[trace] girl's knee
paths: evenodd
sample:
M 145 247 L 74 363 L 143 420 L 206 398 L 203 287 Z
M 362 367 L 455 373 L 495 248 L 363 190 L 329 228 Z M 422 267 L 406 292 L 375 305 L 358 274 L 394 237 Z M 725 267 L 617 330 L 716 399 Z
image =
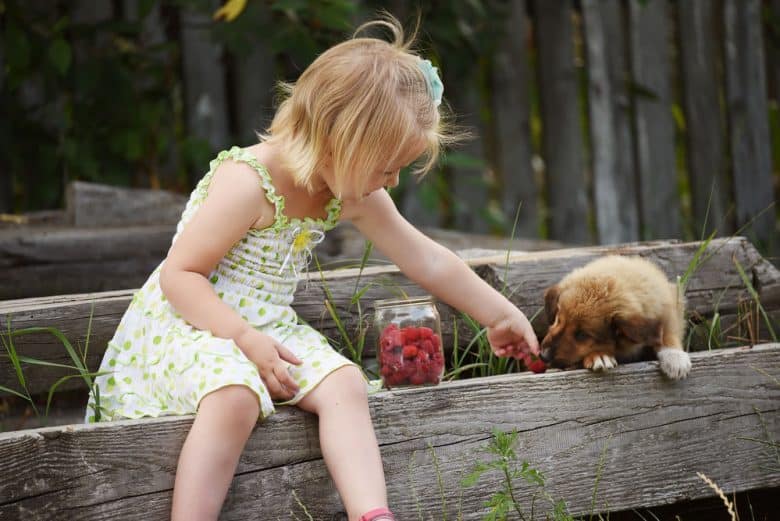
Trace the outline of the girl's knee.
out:
M 216 414 L 228 417 L 236 421 L 252 425 L 256 423 L 260 413 L 260 406 L 258 398 L 255 392 L 247 386 L 241 385 L 230 385 L 218 389 L 210 393 L 201 399 L 200 406 L 198 410 L 198 414 Z
M 367 401 L 367 391 L 366 382 L 361 370 L 354 366 L 345 366 L 333 372 L 329 377 L 335 385 L 338 391 L 356 399 Z

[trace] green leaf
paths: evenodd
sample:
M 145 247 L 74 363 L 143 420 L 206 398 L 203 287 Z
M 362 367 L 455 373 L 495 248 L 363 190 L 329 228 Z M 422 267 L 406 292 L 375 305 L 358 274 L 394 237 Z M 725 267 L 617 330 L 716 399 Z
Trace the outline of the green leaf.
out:
M 71 47 L 63 38 L 57 38 L 50 44 L 48 51 L 48 56 L 50 61 L 55 68 L 61 75 L 65 75 L 70 66 L 72 59 Z

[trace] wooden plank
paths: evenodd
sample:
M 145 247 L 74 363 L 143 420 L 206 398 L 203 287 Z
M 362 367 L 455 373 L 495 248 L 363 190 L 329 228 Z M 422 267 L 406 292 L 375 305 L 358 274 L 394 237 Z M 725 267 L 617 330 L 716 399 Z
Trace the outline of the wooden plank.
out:
M 241 143 L 249 144 L 257 142 L 256 132 L 263 131 L 269 126 L 274 114 L 274 88 L 277 78 L 277 69 L 276 56 L 269 46 L 268 39 L 258 34 L 245 51 L 234 56 L 232 62 L 233 81 L 231 87 L 236 106 L 235 113 L 238 135 Z M 250 4 L 243 16 L 252 16 L 252 22 L 259 28 L 270 28 L 272 23 L 271 19 L 272 10 L 264 6 L 255 8 Z
M 139 287 L 167 254 L 175 227 L 174 225 L 89 229 L 81 229 L 54 227 L 0 229 L 0 300 L 104 290 Z
M 486 498 L 498 491 L 503 477 L 489 472 L 476 486 L 463 490 L 459 482 L 480 461 L 490 457 L 484 450 L 494 429 L 520 432 L 515 453 L 546 475 L 546 490 L 555 498 L 565 499 L 572 515 L 591 512 L 595 481 L 599 478 L 595 510 L 623 510 L 712 496 L 712 492 L 695 474 L 700 470 L 729 493 L 780 485 L 780 471 L 772 451 L 758 440 L 777 440 L 780 435 L 780 344 L 692 354 L 693 370 L 687 380 L 674 383 L 661 377 L 655 362 L 624 365 L 604 375 L 579 370 L 538 375 L 525 374 L 472 379 L 430 387 L 378 393 L 370 397 L 370 407 L 385 466 L 390 504 L 400 519 L 417 519 L 419 509 L 425 519 L 456 518 L 459 509 L 465 521 L 483 518 Z M 168 518 L 177 455 L 193 419 L 188 416 L 38 429 L 0 434 L 0 460 L 4 462 L 0 480 L 0 517 L 148 520 Z M 221 519 L 288 519 L 291 511 L 302 515 L 292 490 L 315 519 L 331 519 L 342 509 L 320 456 L 315 416 L 286 407 L 255 428 L 242 456 Z M 534 490 L 517 479 L 517 497 L 530 498 Z M 537 519 L 543 519 L 545 505 L 538 503 Z
M 519 237 L 536 237 L 539 233 L 538 202 L 539 192 L 531 164 L 532 150 L 530 128 L 530 79 L 527 46 L 529 32 L 525 0 L 514 0 L 508 3 L 508 11 L 504 25 L 504 35 L 493 58 L 492 71 L 492 102 L 495 133 L 495 156 L 496 174 L 500 182 L 501 190 L 500 201 L 503 214 L 511 224 L 518 215 L 515 235 Z
M 95 228 L 8 225 L 0 229 L 0 300 L 72 293 L 79 293 L 139 287 L 167 254 L 176 225 L 160 225 Z M 533 250 L 561 248 L 561 244 L 550 241 L 506 238 L 429 228 L 422 228 L 424 233 L 441 244 L 455 250 L 475 246 L 494 249 Z M 351 224 L 344 223 L 327 235 L 323 243 L 317 249 L 318 258 L 325 269 L 358 265 L 363 254 L 365 239 Z M 371 263 L 384 263 L 390 262 L 374 249 L 369 258 Z
M 188 196 L 164 190 L 118 187 L 95 183 L 75 181 L 68 184 L 66 192 L 66 210 L 69 222 L 76 227 L 96 227 L 177 224 L 187 202 Z
M 572 21 L 573 5 L 570 0 L 535 0 L 533 4 L 535 13 L 535 26 L 534 31 L 537 49 L 537 69 L 543 126 L 543 157 L 545 165 L 546 190 L 549 219 L 549 237 L 576 245 L 591 242 L 591 236 L 588 226 L 588 198 L 585 181 L 585 164 L 582 156 L 584 149 L 582 133 L 578 124 L 580 120 L 578 71 L 574 55 L 574 30 Z
M 621 4 L 614 1 L 582 0 L 589 76 L 588 91 L 590 115 L 590 136 L 592 152 L 594 202 L 599 243 L 608 244 L 637 240 L 639 236 L 639 217 L 637 209 L 637 190 L 633 157 L 633 143 L 630 125 L 630 103 L 626 85 L 628 73 L 626 43 Z
M 498 289 L 506 286 L 512 301 L 530 317 L 539 314 L 533 323 L 539 337 L 546 333 L 547 323 L 539 312 L 543 305 L 543 291 L 573 269 L 604 254 L 637 254 L 656 261 L 672 279 L 684 273 L 699 247 L 698 243 L 678 244 L 659 242 L 613 247 L 601 247 L 512 254 L 507 265 L 506 254 L 468 260 L 469 264 L 489 283 Z M 50 326 L 59 329 L 75 345 L 84 343 L 91 313 L 93 317 L 87 362 L 89 367 L 97 369 L 106 346 L 130 301 L 133 290 L 6 301 L 0 301 L 0 330 L 7 331 L 9 320 L 13 330 L 36 326 Z M 315 273 L 309 284 L 301 283 L 295 296 L 295 310 L 304 319 L 336 343 L 341 339 L 336 325 L 323 306 L 326 285 L 333 297 L 334 306 L 352 339 L 356 339 L 358 323 L 367 319 L 372 312 L 371 302 L 404 293 L 414 296 L 425 293 L 421 288 L 407 279 L 393 266 L 366 268 L 358 279 L 357 268 L 323 272 L 324 282 Z M 736 258 L 750 276 L 766 310 L 780 309 L 780 272 L 743 239 L 720 239 L 712 242 L 704 257 L 708 259 L 691 278 L 686 295 L 689 310 L 705 317 L 711 315 L 716 304 L 721 314 L 737 313 L 737 301 L 747 295 L 732 259 Z M 31 335 L 17 338 L 18 349 L 27 356 L 59 363 L 71 363 L 58 341 L 49 335 Z M 460 344 L 465 345 L 474 335 L 450 306 L 439 304 L 442 319 L 443 343 L 448 348 L 453 345 L 453 319 L 458 318 Z M 37 367 L 26 376 L 33 393 L 46 392 L 59 377 L 70 373 L 42 367 Z M 0 357 L 0 385 L 17 389 L 16 379 L 7 359 Z M 360 289 L 369 287 L 361 299 L 362 313 L 349 304 L 356 286 Z M 366 339 L 365 357 L 373 356 L 375 340 L 372 332 Z M 82 387 L 83 383 L 74 378 L 63 386 L 63 390 Z
M 767 244 L 772 240 L 776 241 L 774 196 L 772 180 L 772 164 L 768 118 L 766 80 L 761 12 L 762 2 L 758 0 L 724 0 L 726 86 L 729 126 L 737 225 L 741 226 L 753 220 L 752 225 L 743 233 Z
M 488 209 L 489 187 L 490 182 L 488 168 L 484 161 L 486 145 L 484 123 L 480 117 L 483 101 L 477 86 L 477 76 L 484 73 L 479 65 L 475 63 L 471 78 L 456 77 L 449 69 L 444 71 L 445 76 L 445 85 L 457 85 L 457 90 L 452 88 L 448 100 L 452 105 L 454 112 L 462 118 L 462 124 L 473 132 L 474 137 L 458 147 L 458 153 L 467 155 L 471 160 L 476 159 L 478 163 L 474 165 L 465 164 L 461 162 L 452 162 L 447 169 L 450 175 L 449 180 L 454 202 L 452 210 L 453 228 L 474 233 L 487 233 L 491 230 L 485 215 Z
M 719 65 L 718 38 L 715 23 L 717 5 L 710 0 L 691 0 L 676 3 L 680 57 L 680 68 L 686 124 L 687 157 L 695 232 L 705 238 L 716 230 L 720 236 L 734 231 L 734 216 L 729 207 L 732 190 L 727 178 L 728 166 L 724 116 L 720 103 L 723 86 L 718 70 Z
M 213 149 L 223 149 L 229 145 L 229 129 L 224 67 L 222 60 L 222 47 L 212 41 L 211 32 L 211 19 L 206 13 L 182 6 L 179 11 L 182 69 L 184 85 L 185 110 L 189 134 L 206 141 Z M 203 7 L 216 10 L 221 3 L 217 0 L 209 0 L 203 3 Z
M 680 196 L 678 192 L 674 132 L 674 124 L 672 116 L 671 65 L 671 11 L 666 0 L 649 1 L 633 0 L 629 3 L 630 23 L 629 32 L 631 39 L 631 66 L 635 115 L 635 131 L 639 185 L 640 228 L 642 239 L 675 238 L 682 237 Z

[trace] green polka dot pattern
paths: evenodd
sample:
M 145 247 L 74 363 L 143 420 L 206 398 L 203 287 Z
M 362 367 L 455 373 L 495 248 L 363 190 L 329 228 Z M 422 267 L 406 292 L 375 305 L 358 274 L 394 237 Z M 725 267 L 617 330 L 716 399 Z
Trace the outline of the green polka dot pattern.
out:
M 259 375 L 256 367 L 230 339 L 220 338 L 190 325 L 167 302 L 159 286 L 161 264 L 135 294 L 107 348 L 100 370 L 106 373 L 94 379 L 99 391 L 101 420 L 109 420 L 195 413 L 201 399 L 210 392 L 229 385 L 243 385 L 253 389 L 260 401 L 262 418 L 273 413 L 275 405 Z M 336 352 L 321 334 L 300 320 L 291 306 L 298 279 L 296 274 L 306 270 L 306 255 L 291 255 L 296 237 L 302 230 L 317 230 L 323 233 L 336 225 L 341 208 L 339 199 L 332 199 L 325 208 L 328 217 L 321 219 L 290 219 L 283 213 L 284 199 L 276 193 L 269 174 L 249 151 L 234 147 L 219 154 L 191 195 L 178 226 L 174 242 L 205 199 L 210 181 L 218 166 L 228 160 L 246 163 L 256 171 L 267 198 L 276 208 L 273 226 L 261 230 L 253 229 L 235 244 L 207 277 L 218 297 L 237 311 L 249 324 L 276 339 L 304 362 L 301 366 L 290 366 L 289 371 L 300 387 L 300 392 L 286 404 L 294 404 L 338 367 L 354 364 Z M 86 422 L 95 421 L 95 400 L 92 394 L 87 407 Z

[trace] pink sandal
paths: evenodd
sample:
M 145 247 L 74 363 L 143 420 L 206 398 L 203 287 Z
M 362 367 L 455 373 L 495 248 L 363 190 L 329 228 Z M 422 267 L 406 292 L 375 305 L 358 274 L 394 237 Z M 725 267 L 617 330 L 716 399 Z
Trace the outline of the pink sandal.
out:
M 389 509 L 384 507 L 373 509 L 366 513 L 361 516 L 359 521 L 395 521 L 395 517 Z

